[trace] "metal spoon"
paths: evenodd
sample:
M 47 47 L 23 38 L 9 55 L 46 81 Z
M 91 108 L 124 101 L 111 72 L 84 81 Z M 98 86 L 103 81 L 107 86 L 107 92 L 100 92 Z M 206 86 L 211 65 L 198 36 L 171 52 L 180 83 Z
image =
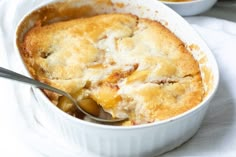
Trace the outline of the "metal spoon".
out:
M 113 123 L 120 122 L 126 120 L 128 119 L 126 118 L 106 119 L 98 117 L 96 117 L 89 113 L 83 109 L 82 109 L 78 103 L 70 94 L 66 92 L 56 88 L 43 83 L 25 76 L 17 73 L 13 71 L 0 67 L 0 77 L 1 77 L 17 81 L 26 83 L 37 88 L 44 89 L 57 93 L 66 97 L 84 114 L 90 118 L 98 122 L 105 123 Z M 108 112 L 107 114 L 109 114 Z

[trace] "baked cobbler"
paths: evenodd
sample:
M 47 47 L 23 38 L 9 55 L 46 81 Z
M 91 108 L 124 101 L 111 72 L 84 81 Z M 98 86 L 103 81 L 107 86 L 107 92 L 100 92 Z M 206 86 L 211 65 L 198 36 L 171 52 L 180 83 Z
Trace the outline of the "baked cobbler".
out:
M 142 18 L 129 14 L 105 14 L 91 17 L 75 19 L 67 21 L 57 22 L 47 25 L 43 25 L 39 22 L 25 35 L 21 53 L 28 69 L 33 77 L 38 80 L 56 87 L 69 93 L 80 102 L 85 101 L 98 104 L 106 111 L 110 113 L 114 117 L 129 117 L 129 121 L 125 124 L 134 125 L 163 120 L 176 116 L 194 107 L 202 101 L 204 94 L 201 76 L 198 64 L 190 53 L 185 49 L 185 44 L 159 22 Z M 64 111 L 74 116 L 79 116 L 75 107 L 68 101 L 61 96 L 47 91 L 44 91 L 48 98 L 56 105 Z

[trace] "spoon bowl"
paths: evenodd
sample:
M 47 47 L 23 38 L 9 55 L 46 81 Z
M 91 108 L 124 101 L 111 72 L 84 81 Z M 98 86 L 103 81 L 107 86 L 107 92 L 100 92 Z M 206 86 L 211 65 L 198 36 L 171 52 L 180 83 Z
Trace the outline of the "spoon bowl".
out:
M 86 100 L 82 101 L 82 104 L 79 104 L 70 94 L 66 92 L 38 81 L 25 76 L 17 73 L 13 71 L 0 67 L 0 77 L 7 78 L 7 79 L 14 80 L 20 82 L 29 84 L 32 86 L 37 87 L 35 88 L 45 89 L 56 93 L 62 95 L 72 102 L 78 109 L 81 112 L 85 115 L 97 122 L 104 123 L 114 123 L 121 122 L 127 120 L 127 118 L 109 118 L 107 117 L 111 117 L 110 115 L 108 116 L 102 116 L 107 118 L 104 118 L 94 115 L 99 115 L 93 111 L 98 111 L 98 107 L 93 103 L 91 103 L 91 100 Z M 91 105 L 93 106 L 87 107 L 85 106 L 87 105 Z M 93 107 L 97 107 L 96 109 L 90 109 Z M 109 113 L 102 111 L 106 114 L 110 114 Z

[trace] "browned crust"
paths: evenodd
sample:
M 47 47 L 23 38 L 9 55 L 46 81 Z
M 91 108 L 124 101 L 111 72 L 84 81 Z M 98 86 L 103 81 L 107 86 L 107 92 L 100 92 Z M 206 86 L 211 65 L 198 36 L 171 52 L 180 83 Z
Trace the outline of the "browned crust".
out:
M 124 93 L 120 95 L 119 91 L 138 82 L 143 86 L 127 94 L 132 98 L 132 94 L 139 95 L 145 102 L 145 106 L 142 113 L 132 113 L 133 120 L 140 119 L 135 123 L 151 122 L 158 119 L 161 120 L 175 116 L 188 110 L 200 103 L 202 101 L 204 92 L 198 64 L 187 50 L 183 42 L 178 39 L 175 35 L 158 22 L 145 19 L 140 19 L 134 15 L 126 14 L 105 14 L 88 18 L 82 18 L 68 21 L 60 22 L 44 26 L 39 24 L 32 28 L 25 36 L 21 53 L 29 71 L 34 78 L 41 81 L 66 91 L 77 96 L 78 91 L 85 90 L 83 97 L 88 96 L 98 101 L 101 106 L 108 109 L 112 109 L 111 113 L 115 116 L 122 106 L 122 101 L 126 101 Z M 128 69 L 116 68 L 116 61 L 112 60 L 106 62 L 106 53 L 124 52 L 127 53 L 135 53 L 132 57 L 144 56 L 137 59 L 140 62 L 134 62 L 130 65 L 124 64 Z M 99 81 L 92 81 L 93 79 L 84 80 L 87 70 L 89 69 L 94 72 L 94 75 L 99 74 L 110 68 L 113 68 L 111 73 L 104 73 Z M 99 44 L 114 35 L 114 51 L 101 47 Z M 59 96 L 46 91 L 46 95 L 57 105 Z M 127 82 L 123 87 L 118 83 L 123 82 Z M 109 97 L 109 101 L 105 100 L 104 96 Z M 127 109 L 127 113 L 131 113 L 131 111 Z M 143 69 L 146 66 L 150 68 Z M 90 83 L 89 87 L 87 86 L 89 81 Z M 141 72 L 145 70 L 149 72 Z M 111 101 L 110 97 L 114 97 Z M 114 32 L 118 34 L 111 34 Z

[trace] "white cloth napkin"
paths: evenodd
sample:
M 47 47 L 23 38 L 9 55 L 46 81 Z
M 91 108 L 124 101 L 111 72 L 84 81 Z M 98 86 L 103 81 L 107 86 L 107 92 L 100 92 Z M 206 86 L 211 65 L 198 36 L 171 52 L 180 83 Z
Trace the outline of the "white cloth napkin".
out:
M 212 101 L 206 117 L 198 133 L 190 140 L 180 147 L 161 156 L 164 157 L 236 157 L 236 103 L 236 58 L 236 23 L 214 18 L 204 17 L 190 17 L 186 19 L 204 39 L 214 54 L 218 62 L 220 71 L 220 82 L 218 91 Z M 0 78 L 0 156 L 4 156 L 40 157 L 46 156 L 51 157 L 69 157 L 86 156 L 79 150 L 74 148 L 68 143 L 52 134 L 39 123 L 35 117 L 37 113 L 36 106 L 37 104 L 33 97 L 29 86 L 21 85 Z M 16 25 L 25 13 L 39 5 L 47 1 L 35 0 L 28 1 L 26 0 L 17 1 L 11 0 L 0 0 L 0 66 L 9 68 L 20 73 L 22 69 L 18 69 L 19 65 L 13 54 L 14 48 L 13 42 Z

